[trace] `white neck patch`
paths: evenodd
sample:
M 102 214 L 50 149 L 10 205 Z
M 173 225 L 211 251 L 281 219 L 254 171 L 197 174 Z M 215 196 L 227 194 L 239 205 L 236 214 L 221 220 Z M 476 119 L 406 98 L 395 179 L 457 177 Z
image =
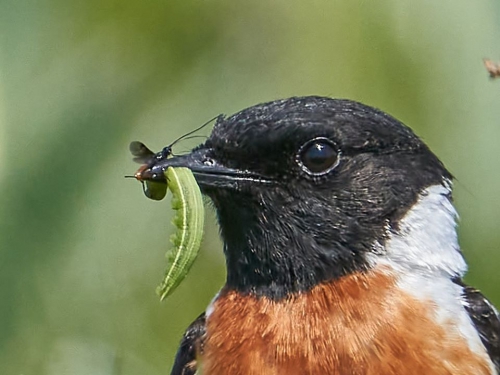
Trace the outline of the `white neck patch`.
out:
M 388 265 L 396 271 L 407 272 L 417 272 L 423 275 L 433 275 L 440 274 L 449 278 L 463 276 L 467 270 L 467 266 L 460 250 L 456 230 L 456 221 L 458 217 L 457 213 L 450 201 L 451 184 L 448 180 L 442 185 L 433 185 L 424 190 L 415 204 L 402 219 L 399 224 L 399 228 L 394 230 L 389 229 L 389 236 L 385 243 L 385 248 L 383 252 L 368 254 L 367 258 L 375 266 Z
M 444 181 L 443 185 L 433 185 L 424 190 L 415 204 L 401 220 L 398 229 L 388 229 L 389 234 L 383 250 L 367 254 L 367 259 L 374 268 L 383 267 L 396 276 L 398 286 L 409 294 L 426 303 L 433 302 L 428 306 L 433 306 L 434 317 L 437 323 L 445 325 L 454 324 L 458 333 L 466 340 L 471 350 L 484 358 L 491 368 L 491 374 L 497 374 L 494 366 L 489 357 L 471 320 L 464 307 L 466 303 L 463 299 L 463 288 L 451 280 L 456 277 L 461 277 L 467 272 L 467 265 L 459 248 L 456 230 L 458 215 L 450 200 L 451 186 L 451 181 Z

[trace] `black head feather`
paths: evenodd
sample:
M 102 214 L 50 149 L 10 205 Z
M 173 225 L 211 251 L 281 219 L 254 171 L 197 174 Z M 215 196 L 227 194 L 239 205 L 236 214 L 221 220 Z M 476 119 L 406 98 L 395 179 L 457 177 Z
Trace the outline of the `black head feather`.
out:
M 305 291 L 318 284 L 369 267 L 365 257 L 368 252 L 381 251 L 387 234 L 418 199 L 419 194 L 428 186 L 442 183 L 452 178 L 440 161 L 410 129 L 392 117 L 376 109 L 351 101 L 317 97 L 296 97 L 257 105 L 226 118 L 220 117 L 206 143 L 193 150 L 187 159 L 204 192 L 213 200 L 218 215 L 227 263 L 227 287 L 279 299 L 291 293 Z M 326 153 L 330 160 L 321 159 Z

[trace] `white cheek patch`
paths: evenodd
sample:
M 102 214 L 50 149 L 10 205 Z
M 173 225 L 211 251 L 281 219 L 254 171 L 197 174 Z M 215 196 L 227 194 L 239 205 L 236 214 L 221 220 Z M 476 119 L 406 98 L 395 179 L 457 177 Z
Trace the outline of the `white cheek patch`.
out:
M 449 197 L 451 189 L 449 184 L 444 185 L 435 185 L 426 189 L 415 204 L 401 220 L 398 229 L 389 232 L 385 245 L 385 252 L 367 255 L 368 261 L 374 265 L 388 264 L 393 268 L 426 274 L 441 274 L 451 277 L 462 277 L 468 269 L 459 247 L 456 230 L 457 213 L 450 201 Z

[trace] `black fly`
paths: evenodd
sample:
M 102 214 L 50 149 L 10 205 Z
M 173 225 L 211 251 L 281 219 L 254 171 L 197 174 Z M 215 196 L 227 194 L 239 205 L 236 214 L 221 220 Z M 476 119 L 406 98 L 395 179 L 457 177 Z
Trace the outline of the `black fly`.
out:
M 142 182 L 144 194 L 149 198 L 155 200 L 161 200 L 165 197 L 167 189 L 167 185 L 163 183 L 154 181 L 146 180 L 143 177 L 143 172 L 150 168 L 157 161 L 165 159 L 173 155 L 172 147 L 180 141 L 203 136 L 194 136 L 193 134 L 199 131 L 215 120 L 221 117 L 222 114 L 211 119 L 199 127 L 183 135 L 175 140 L 169 145 L 163 148 L 160 152 L 156 153 L 151 150 L 143 143 L 138 141 L 130 142 L 129 149 L 134 157 L 132 161 L 142 164 L 141 166 L 133 176 L 125 176 L 128 177 L 133 177 Z

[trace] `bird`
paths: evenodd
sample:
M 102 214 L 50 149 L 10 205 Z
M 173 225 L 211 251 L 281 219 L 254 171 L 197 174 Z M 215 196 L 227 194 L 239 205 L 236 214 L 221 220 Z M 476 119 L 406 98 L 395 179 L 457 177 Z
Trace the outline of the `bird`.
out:
M 141 179 L 166 184 L 164 172 L 169 167 L 190 167 L 203 194 L 209 197 L 216 211 L 226 264 L 226 281 L 206 309 L 185 331 L 175 358 L 171 375 L 255 375 L 259 374 L 280 375 L 471 374 L 500 374 L 500 316 L 494 305 L 476 289 L 462 282 L 468 267 L 457 239 L 457 215 L 452 198 L 453 176 L 438 158 L 410 128 L 382 111 L 355 101 L 317 96 L 305 96 L 272 101 L 250 107 L 230 116 L 219 116 L 208 139 L 188 153 L 172 157 L 159 155 L 141 169 Z

